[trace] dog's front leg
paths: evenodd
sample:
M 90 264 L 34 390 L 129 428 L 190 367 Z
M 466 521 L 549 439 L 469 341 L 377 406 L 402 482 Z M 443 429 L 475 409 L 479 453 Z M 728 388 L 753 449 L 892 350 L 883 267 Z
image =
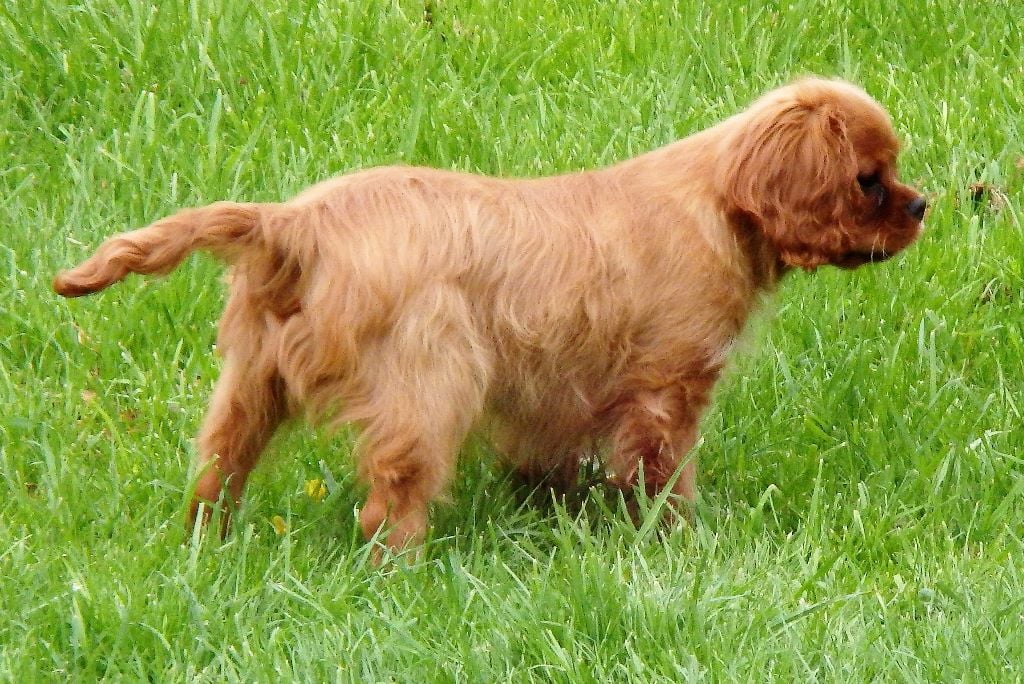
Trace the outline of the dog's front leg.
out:
M 691 451 L 699 436 L 698 425 L 701 414 L 707 405 L 714 378 L 692 378 L 662 389 L 637 392 L 625 403 L 613 436 L 611 454 L 607 464 L 610 471 L 609 483 L 622 489 L 631 489 L 638 484 L 641 474 L 646 494 L 650 497 L 658 496 L 671 482 L 671 493 L 678 510 L 688 517 L 696 496 L 696 457 Z

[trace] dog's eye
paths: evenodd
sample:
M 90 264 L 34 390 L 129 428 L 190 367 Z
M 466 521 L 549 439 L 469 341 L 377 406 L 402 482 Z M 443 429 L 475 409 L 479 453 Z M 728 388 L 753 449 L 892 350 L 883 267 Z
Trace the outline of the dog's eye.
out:
M 865 194 L 870 193 L 878 189 L 881 184 L 881 179 L 878 172 L 859 176 L 856 178 L 861 189 Z
M 858 176 L 857 181 L 864 195 L 873 199 L 876 207 L 881 208 L 887 197 L 887 193 L 884 185 L 881 180 L 880 173 L 876 171 L 874 173 Z

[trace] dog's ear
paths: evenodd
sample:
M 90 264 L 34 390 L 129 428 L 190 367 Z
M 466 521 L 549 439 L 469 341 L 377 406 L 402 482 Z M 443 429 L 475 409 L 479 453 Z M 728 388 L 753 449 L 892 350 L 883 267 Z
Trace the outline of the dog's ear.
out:
M 844 224 L 850 223 L 857 170 L 855 153 L 848 137 L 846 120 L 842 112 L 831 103 L 790 101 L 767 104 L 750 115 L 727 140 L 722 159 L 721 176 L 726 197 L 731 204 L 752 217 L 776 247 L 784 263 L 809 270 L 829 262 L 834 256 L 842 253 L 848 241 Z

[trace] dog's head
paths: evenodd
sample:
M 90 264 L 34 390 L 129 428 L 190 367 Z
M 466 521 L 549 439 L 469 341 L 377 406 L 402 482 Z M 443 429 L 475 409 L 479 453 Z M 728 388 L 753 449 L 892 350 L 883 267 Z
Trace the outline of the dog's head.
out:
M 727 201 L 762 230 L 786 265 L 808 269 L 827 264 L 848 268 L 886 259 L 906 247 L 919 235 L 927 203 L 921 194 L 897 180 L 896 162 L 900 147 L 885 110 L 861 90 L 845 82 L 819 79 L 805 79 L 766 94 L 747 111 L 731 120 L 720 153 L 719 180 Z

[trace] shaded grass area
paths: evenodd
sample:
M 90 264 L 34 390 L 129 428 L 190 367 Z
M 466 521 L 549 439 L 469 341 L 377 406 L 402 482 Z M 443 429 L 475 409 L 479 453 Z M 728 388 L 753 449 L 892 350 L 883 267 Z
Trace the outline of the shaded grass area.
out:
M 0 676 L 7 680 L 59 679 L 437 681 L 677 681 L 686 679 L 1009 680 L 1021 677 L 1022 578 L 1024 233 L 1021 226 L 1024 12 L 1011 2 L 966 6 L 943 0 L 907 2 L 898 10 L 879 2 L 702 5 L 454 2 L 361 4 L 173 1 L 159 4 L 90 0 L 65 7 L 30 1 L 0 8 L 0 155 L 0 488 Z M 136 278 L 95 298 L 67 303 L 47 291 L 54 271 L 81 258 L 106 234 L 148 222 L 180 206 L 222 199 L 277 200 L 329 174 L 398 161 L 509 175 L 536 175 L 606 164 L 682 137 L 735 112 L 762 91 L 809 71 L 857 80 L 888 107 L 904 142 L 902 176 L 929 192 L 927 235 L 899 261 L 855 272 L 789 276 L 742 348 L 703 426 L 700 516 L 695 530 L 661 534 L 629 524 L 614 499 L 595 492 L 576 508 L 525 502 L 476 441 L 467 447 L 450 505 L 441 507 L 421 561 L 370 569 L 352 511 L 361 494 L 351 467 L 351 439 L 294 430 L 278 438 L 229 540 L 180 543 L 190 445 L 217 370 L 214 324 L 223 302 L 218 266 L 199 256 L 161 282 Z M 330 481 L 322 502 L 304 492 L 310 478 Z

